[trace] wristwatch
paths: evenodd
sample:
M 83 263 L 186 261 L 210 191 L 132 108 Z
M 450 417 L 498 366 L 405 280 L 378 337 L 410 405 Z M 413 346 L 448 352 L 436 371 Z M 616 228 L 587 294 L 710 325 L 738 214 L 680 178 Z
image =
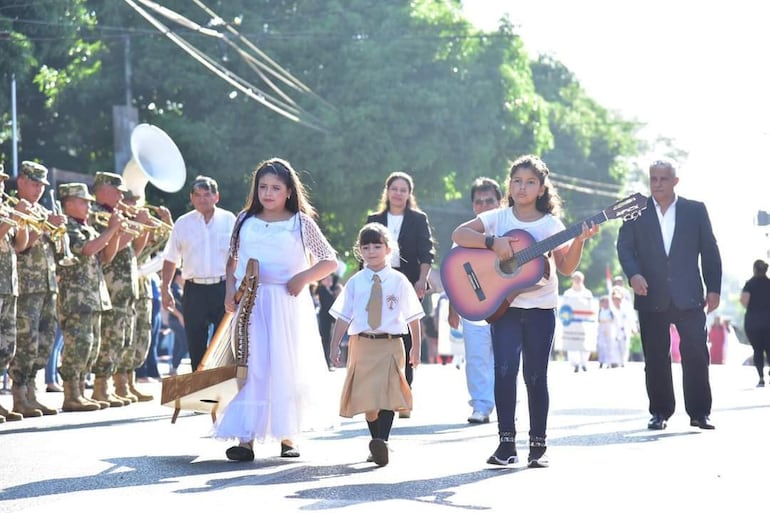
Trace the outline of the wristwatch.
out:
M 494 236 L 487 236 L 484 243 L 486 248 L 491 250 L 493 247 L 494 242 L 495 238 Z

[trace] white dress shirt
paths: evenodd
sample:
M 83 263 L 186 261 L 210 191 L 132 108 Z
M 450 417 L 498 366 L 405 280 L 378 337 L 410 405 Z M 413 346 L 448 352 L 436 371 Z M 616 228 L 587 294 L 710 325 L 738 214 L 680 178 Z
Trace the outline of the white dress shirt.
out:
M 387 333 L 399 336 L 404 333 L 408 333 L 408 323 L 414 320 L 422 318 L 425 314 L 421 303 L 409 280 L 400 272 L 388 266 L 377 272 L 381 280 L 383 297 L 381 325 L 373 330 L 368 324 L 368 314 L 366 310 L 371 290 L 374 273 L 371 269 L 365 268 L 359 271 L 347 281 L 342 291 L 336 299 L 329 312 L 333 317 L 350 323 L 347 334 L 356 335 L 362 332 L 373 333 Z
M 220 277 L 224 277 L 229 248 L 230 238 L 235 222 L 235 215 L 229 211 L 216 207 L 214 213 L 207 224 L 203 215 L 196 210 L 186 213 L 176 221 L 164 252 L 164 260 L 173 262 L 182 269 L 182 276 L 184 280 L 194 279 L 208 279 Z
M 676 195 L 673 201 L 664 214 L 662 212 L 659 203 L 653 199 L 661 230 L 666 255 L 669 255 L 674 233 L 676 221 L 676 206 L 678 198 Z

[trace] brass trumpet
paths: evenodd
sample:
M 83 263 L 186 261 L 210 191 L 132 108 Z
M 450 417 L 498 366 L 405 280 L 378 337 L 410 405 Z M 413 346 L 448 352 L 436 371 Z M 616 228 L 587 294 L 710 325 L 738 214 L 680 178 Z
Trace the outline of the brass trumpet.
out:
M 3 191 L 2 196 L 5 202 L 4 206 L 7 210 L 9 216 L 14 216 L 28 226 L 34 231 L 39 234 L 44 232 L 48 233 L 52 240 L 60 238 L 66 231 L 66 227 L 54 225 L 47 220 L 48 211 L 38 204 L 31 204 L 32 213 L 24 213 L 10 207 L 15 206 L 20 202 L 20 199 L 9 195 Z
M 12 227 L 18 227 L 18 223 L 9 217 L 5 216 L 5 215 L 4 211 L 0 217 L 0 224 L 6 224 Z
M 0 214 L 18 226 L 19 222 L 23 223 L 36 233 L 41 233 L 45 230 L 40 219 L 12 208 L 6 204 L 0 204 Z M 18 218 L 18 222 L 13 221 L 12 217 Z
M 146 208 L 154 212 L 158 211 L 160 207 L 152 205 L 146 204 L 142 207 L 129 205 L 122 201 L 120 201 L 116 206 L 117 209 L 133 220 L 138 214 L 141 208 Z M 152 229 L 161 232 L 165 231 L 170 232 L 173 228 L 172 226 L 156 217 L 150 217 L 150 224 L 136 222 L 138 224 L 149 227 L 145 229 Z
M 68 267 L 78 263 L 78 259 L 72 254 L 70 246 L 70 240 L 68 235 L 66 226 L 62 226 L 63 231 L 55 242 L 57 249 L 57 251 L 63 255 L 57 262 L 59 266 Z M 60 202 L 55 199 L 53 190 L 49 191 L 51 203 L 54 209 L 53 213 L 61 216 L 63 211 Z
M 135 237 L 139 236 L 144 229 L 151 228 L 144 225 L 124 218 L 121 222 L 120 230 L 125 233 Z M 105 227 L 108 226 L 112 214 L 108 212 L 92 212 L 89 213 L 93 216 L 95 224 Z

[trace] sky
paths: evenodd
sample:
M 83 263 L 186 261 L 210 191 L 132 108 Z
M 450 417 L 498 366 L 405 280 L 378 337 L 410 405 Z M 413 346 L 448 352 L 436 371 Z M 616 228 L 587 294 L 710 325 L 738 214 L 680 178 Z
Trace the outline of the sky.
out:
M 755 222 L 758 210 L 770 211 L 770 163 L 766 153 L 770 150 L 770 36 L 761 2 L 746 0 L 692 2 L 680 0 L 634 2 L 603 0 L 466 0 L 464 11 L 469 20 L 483 29 L 494 30 L 500 17 L 507 12 L 531 57 L 544 53 L 553 56 L 568 67 L 591 97 L 607 108 L 646 125 L 641 135 L 652 140 L 659 135 L 673 139 L 676 146 L 689 153 L 686 161 L 679 162 L 677 194 L 706 202 L 722 255 L 725 274 L 741 286 L 751 276 L 753 260 L 770 257 L 770 226 L 758 227 Z

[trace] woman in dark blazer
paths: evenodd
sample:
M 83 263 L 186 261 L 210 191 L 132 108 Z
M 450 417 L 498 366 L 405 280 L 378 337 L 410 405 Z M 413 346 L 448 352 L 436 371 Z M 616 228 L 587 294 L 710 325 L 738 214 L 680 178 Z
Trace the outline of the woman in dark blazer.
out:
M 367 222 L 377 222 L 387 226 L 393 238 L 399 242 L 393 253 L 392 267 L 403 273 L 414 287 L 418 297 L 422 300 L 428 287 L 428 279 L 435 253 L 434 246 L 427 215 L 419 209 L 413 192 L 414 186 L 412 177 L 404 172 L 393 172 L 387 177 L 381 198 L 378 212 L 368 216 Z M 412 368 L 407 359 L 405 371 L 407 381 L 411 387 L 413 377 Z M 408 333 L 403 336 L 406 354 L 411 350 L 412 340 Z M 399 415 L 403 418 L 408 415 Z

